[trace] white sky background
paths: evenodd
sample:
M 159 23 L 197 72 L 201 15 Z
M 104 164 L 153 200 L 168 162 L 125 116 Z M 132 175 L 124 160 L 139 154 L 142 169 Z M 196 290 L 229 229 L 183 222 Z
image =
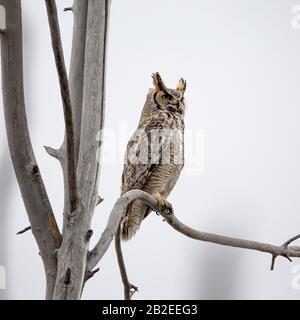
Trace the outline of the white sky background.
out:
M 122 155 L 129 135 L 136 127 L 148 88 L 152 86 L 151 73 L 158 70 L 171 88 L 182 75 L 187 81 L 186 129 L 193 132 L 200 131 L 200 138 L 193 144 L 190 136 L 186 138 L 186 161 L 200 163 L 199 173 L 186 168 L 170 197 L 178 217 L 185 223 L 205 231 L 279 244 L 300 232 L 300 91 L 299 86 L 300 64 L 300 30 L 293 30 L 291 9 L 300 2 L 292 0 L 201 0 L 112 0 L 107 69 L 106 127 L 117 136 L 121 127 L 122 136 L 106 142 L 116 146 L 116 152 Z M 299 299 L 300 291 L 292 285 L 293 273 L 300 264 L 300 260 L 290 263 L 284 259 L 277 259 L 275 271 L 270 271 L 270 255 L 198 242 L 184 237 L 172 229 L 153 213 L 144 223 L 134 239 L 123 246 L 130 281 L 140 288 L 135 299 L 269 299 Z M 60 164 L 45 153 L 43 145 L 58 147 L 63 139 L 63 116 L 58 83 L 51 46 L 44 0 L 23 0 L 25 96 L 30 130 L 36 156 L 57 217 L 60 223 L 64 197 Z M 1 167 L 0 200 L 2 207 L 1 233 L 6 235 L 7 298 L 22 299 L 40 299 L 44 297 L 44 281 L 43 268 L 34 239 L 30 231 L 20 237 L 14 234 L 29 224 L 9 159 L 2 111 L 0 115 L 1 142 L 0 155 Z M 123 290 L 112 245 L 100 264 L 101 270 L 86 286 L 83 299 L 122 299 Z M 103 165 L 99 193 L 105 200 L 96 210 L 93 222 L 93 243 L 97 240 L 106 223 L 110 210 L 119 194 L 122 164 L 119 162 Z M 72 29 L 72 13 L 61 11 L 73 2 L 69 1 L 58 1 L 61 28 L 67 64 L 70 57 Z

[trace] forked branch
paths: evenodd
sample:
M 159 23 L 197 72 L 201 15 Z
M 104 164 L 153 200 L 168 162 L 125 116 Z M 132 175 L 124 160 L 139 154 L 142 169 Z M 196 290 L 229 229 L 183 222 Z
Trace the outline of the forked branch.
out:
M 176 230 L 181 233 L 193 239 L 214 243 L 216 244 L 234 247 L 270 253 L 272 256 L 271 271 L 274 267 L 275 258 L 279 256 L 286 258 L 291 261 L 290 257 L 300 257 L 300 246 L 288 246 L 291 242 L 299 238 L 300 238 L 300 235 L 295 236 L 283 244 L 278 246 L 266 243 L 255 241 L 229 237 L 216 234 L 199 231 L 192 228 L 184 224 L 174 215 L 168 215 L 162 212 L 161 214 L 165 219 L 166 222 Z
M 67 168 L 67 176 L 69 195 L 69 204 L 70 212 L 74 212 L 77 205 L 77 191 L 76 168 L 75 154 L 74 137 L 73 117 L 72 114 L 71 100 L 67 75 L 64 58 L 59 25 L 55 0 L 45 0 L 47 11 L 52 43 L 52 46 L 56 64 L 59 79 L 61 94 L 63 105 L 66 134 L 66 146 Z
M 140 190 L 131 190 L 120 197 L 115 204 L 110 216 L 106 227 L 94 249 L 90 252 L 88 260 L 88 270 L 92 270 L 102 258 L 117 232 L 119 224 L 127 206 L 130 202 L 136 199 L 142 200 L 144 202 L 155 211 L 161 214 L 164 218 L 166 222 L 176 230 L 184 235 L 193 239 L 228 246 L 264 252 L 272 255 L 272 267 L 274 267 L 274 262 L 276 257 L 281 256 L 290 260 L 293 257 L 300 257 L 300 246 L 290 246 L 291 242 L 299 238 L 300 238 L 300 234 L 290 239 L 283 244 L 278 246 L 266 243 L 255 241 L 229 237 L 221 235 L 200 231 L 192 228 L 184 224 L 173 214 L 169 214 L 163 211 L 156 198 L 145 192 Z

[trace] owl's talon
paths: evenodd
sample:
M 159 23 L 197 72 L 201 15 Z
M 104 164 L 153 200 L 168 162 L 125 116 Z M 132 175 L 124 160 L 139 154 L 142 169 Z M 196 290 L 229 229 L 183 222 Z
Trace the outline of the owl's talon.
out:
M 169 209 L 167 213 L 169 215 L 175 214 L 174 213 L 173 207 L 172 207 L 170 208 Z
M 158 202 L 160 207 L 161 207 L 161 211 L 164 212 L 169 215 L 173 214 L 173 211 L 172 204 L 165 199 L 160 193 L 158 193 L 154 195 L 156 198 Z

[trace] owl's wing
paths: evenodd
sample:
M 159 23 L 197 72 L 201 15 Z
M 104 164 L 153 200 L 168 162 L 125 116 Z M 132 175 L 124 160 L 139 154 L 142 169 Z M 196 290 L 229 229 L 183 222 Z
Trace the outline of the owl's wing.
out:
M 130 190 L 135 189 L 142 189 L 149 177 L 155 165 L 151 165 L 149 166 L 141 164 L 139 165 L 128 164 L 130 165 L 125 164 L 122 176 L 122 188 L 121 193 L 123 194 Z
M 155 169 L 159 163 L 161 153 L 152 146 L 150 147 L 151 138 L 150 137 L 152 128 L 154 128 L 159 130 L 157 121 L 153 119 L 145 125 L 136 130 L 131 138 L 128 143 L 126 152 L 123 172 L 122 177 L 122 183 L 121 192 L 122 194 L 130 190 L 135 189 L 142 189 L 151 174 Z

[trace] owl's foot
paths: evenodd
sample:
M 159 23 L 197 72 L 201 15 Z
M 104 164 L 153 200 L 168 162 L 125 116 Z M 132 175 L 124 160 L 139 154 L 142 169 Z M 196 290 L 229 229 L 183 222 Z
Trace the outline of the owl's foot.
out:
M 162 211 L 163 211 L 170 215 L 174 213 L 173 210 L 172 204 L 165 199 L 160 193 L 157 193 L 153 195 L 157 200 Z M 156 214 L 158 214 L 157 211 Z

